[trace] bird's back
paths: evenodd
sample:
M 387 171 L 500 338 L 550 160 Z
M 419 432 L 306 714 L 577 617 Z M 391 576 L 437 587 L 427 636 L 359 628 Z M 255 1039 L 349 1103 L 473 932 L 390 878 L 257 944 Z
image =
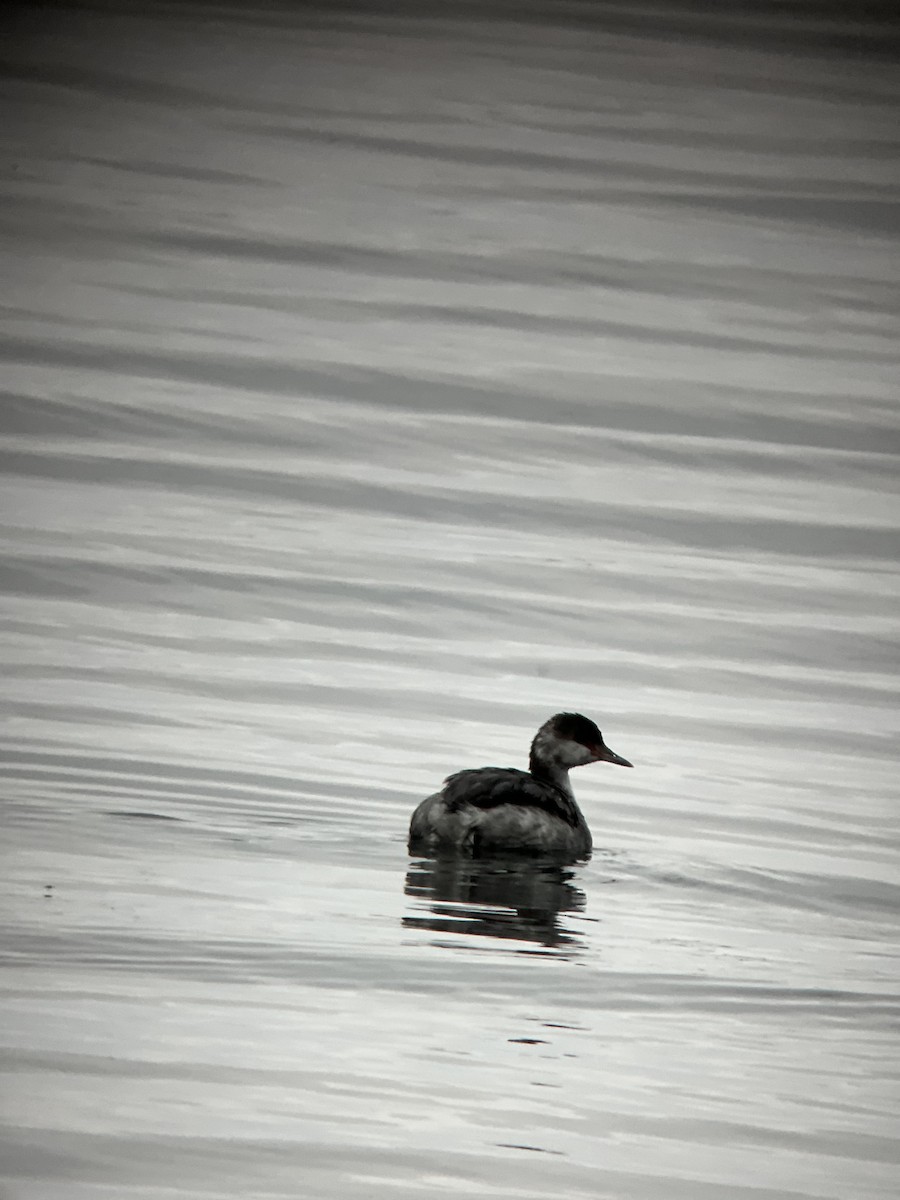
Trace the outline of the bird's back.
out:
M 441 793 L 450 812 L 461 811 L 468 805 L 480 810 L 490 810 L 502 805 L 511 805 L 537 809 L 558 817 L 569 824 L 575 824 L 577 809 L 558 788 L 537 778 L 529 772 L 513 768 L 486 767 L 466 770 L 451 775 L 446 779 Z
M 581 856 L 591 853 L 591 838 L 584 818 L 572 799 L 559 789 L 528 772 L 512 768 L 487 767 L 461 771 L 447 778 L 441 791 L 423 801 L 415 811 L 411 820 L 409 845 L 412 852 L 451 849 L 484 854 L 512 851 L 535 853 L 563 853 Z

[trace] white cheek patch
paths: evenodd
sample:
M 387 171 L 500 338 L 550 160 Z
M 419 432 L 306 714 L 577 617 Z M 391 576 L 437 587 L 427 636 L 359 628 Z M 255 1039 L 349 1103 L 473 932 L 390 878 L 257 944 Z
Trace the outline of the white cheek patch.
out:
M 594 760 L 594 756 L 588 748 L 573 740 L 567 740 L 559 744 L 555 757 L 560 764 L 568 768 L 589 763 Z

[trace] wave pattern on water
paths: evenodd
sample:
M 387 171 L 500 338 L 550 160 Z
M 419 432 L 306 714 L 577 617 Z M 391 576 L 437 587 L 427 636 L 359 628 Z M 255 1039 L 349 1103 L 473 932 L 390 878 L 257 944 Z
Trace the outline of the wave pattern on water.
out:
M 896 878 L 897 400 L 897 87 L 891 14 L 879 5 L 852 19 L 838 6 L 464 2 L 452 5 L 63 5 L 19 14 L 4 68 L 0 229 L 7 285 L 2 341 L 2 670 L 3 956 L 4 1180 L 18 1197 L 183 1196 L 367 1197 L 470 1195 L 786 1200 L 886 1200 L 895 1184 Z M 589 767 L 574 782 L 595 833 L 594 859 L 579 865 L 409 861 L 404 840 L 410 809 L 452 769 L 489 762 L 523 765 L 532 731 L 555 709 L 588 711 L 637 766 L 626 781 Z

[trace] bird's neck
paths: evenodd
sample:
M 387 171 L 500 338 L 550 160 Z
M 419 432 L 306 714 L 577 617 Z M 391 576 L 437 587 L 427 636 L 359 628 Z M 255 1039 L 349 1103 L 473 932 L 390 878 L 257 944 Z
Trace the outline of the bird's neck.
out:
M 548 757 L 532 746 L 529 761 L 529 771 L 536 778 L 552 785 L 568 797 L 574 800 L 574 796 L 569 779 L 569 768 Z

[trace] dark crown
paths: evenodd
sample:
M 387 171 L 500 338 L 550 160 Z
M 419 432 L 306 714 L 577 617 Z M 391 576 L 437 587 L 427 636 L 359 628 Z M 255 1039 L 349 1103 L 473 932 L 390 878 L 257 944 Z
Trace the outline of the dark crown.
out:
M 575 741 L 588 747 L 604 744 L 602 734 L 595 723 L 581 714 L 573 713 L 560 713 L 551 718 L 553 730 L 557 736 Z

